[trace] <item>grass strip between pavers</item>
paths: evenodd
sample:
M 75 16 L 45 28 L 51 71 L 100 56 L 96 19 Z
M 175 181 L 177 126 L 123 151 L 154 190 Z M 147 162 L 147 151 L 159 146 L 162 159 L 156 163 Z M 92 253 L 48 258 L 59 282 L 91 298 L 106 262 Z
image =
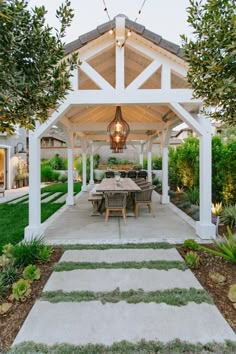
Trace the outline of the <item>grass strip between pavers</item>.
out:
M 176 245 L 165 242 L 161 242 L 157 243 L 136 243 L 116 244 L 78 244 L 60 245 L 60 247 L 64 250 L 62 251 L 71 250 L 97 250 L 118 249 L 168 249 L 175 248 L 175 246 Z
M 186 264 L 181 261 L 171 261 L 158 260 L 154 261 L 145 261 L 137 262 L 133 261 L 119 262 L 112 263 L 100 262 L 60 262 L 56 264 L 52 269 L 57 272 L 68 271 L 79 269 L 143 269 L 141 268 L 151 269 L 166 270 L 173 269 L 186 270 L 187 268 Z
M 53 303 L 64 302 L 71 302 L 94 301 L 100 301 L 103 303 L 116 303 L 120 301 L 125 301 L 130 304 L 155 302 L 156 303 L 165 303 L 169 305 L 178 306 L 183 306 L 188 304 L 188 302 L 194 302 L 198 304 L 205 302 L 206 303 L 213 304 L 213 300 L 205 290 L 195 289 L 196 288 L 185 289 L 181 289 L 177 288 L 159 291 L 160 290 L 146 292 L 142 289 L 137 290 L 121 291 L 118 288 L 111 292 L 102 292 L 80 291 L 64 292 L 60 290 L 56 291 L 50 291 L 42 293 L 41 300 L 49 301 Z
M 184 341 L 176 340 L 166 343 L 151 341 L 143 341 L 145 340 L 136 343 L 132 343 L 125 341 L 117 342 L 110 346 L 107 346 L 99 344 L 89 344 L 81 346 L 66 344 L 57 344 L 52 346 L 48 346 L 43 344 L 38 344 L 31 342 L 26 342 L 13 347 L 7 354 L 35 354 L 37 353 L 42 354 L 158 354 L 179 354 L 183 353 L 188 354 L 202 354 L 200 353 L 209 354 L 213 353 L 216 354 L 231 354 L 236 353 L 236 342 L 228 341 L 224 343 L 193 344 Z

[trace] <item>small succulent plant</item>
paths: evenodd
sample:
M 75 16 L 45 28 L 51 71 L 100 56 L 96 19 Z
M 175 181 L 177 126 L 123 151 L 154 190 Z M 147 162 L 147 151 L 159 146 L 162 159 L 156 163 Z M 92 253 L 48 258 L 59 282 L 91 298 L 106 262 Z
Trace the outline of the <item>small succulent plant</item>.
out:
M 29 296 L 31 292 L 30 284 L 27 280 L 20 278 L 17 282 L 13 283 L 12 288 L 12 297 L 18 301 L 23 301 Z
M 0 268 L 4 268 L 5 267 L 11 263 L 11 260 L 7 257 L 6 256 L 4 253 L 1 257 L 0 255 Z
M 24 279 L 28 280 L 29 282 L 33 282 L 35 280 L 39 280 L 40 278 L 40 269 L 34 265 L 31 264 L 26 267 L 25 268 L 23 271 L 23 275 Z
M 200 264 L 200 258 L 197 253 L 191 251 L 187 253 L 185 257 L 185 261 L 188 267 L 191 268 L 198 268 L 198 267 Z
M 186 240 L 185 240 L 183 245 L 187 248 L 191 249 L 192 250 L 198 250 L 200 249 L 200 245 L 194 240 L 192 239 L 188 239 Z
M 12 259 L 12 251 L 14 247 L 11 243 L 9 243 L 3 246 L 2 252 L 6 257 L 10 259 L 11 257 Z
M 234 285 L 231 285 L 228 293 L 228 297 L 231 302 L 236 303 L 236 284 L 232 284 Z
M 225 282 L 226 281 L 226 277 L 223 275 L 217 272 L 209 272 L 209 278 L 216 283 L 220 283 L 220 284 Z
M 11 309 L 12 305 L 12 303 L 7 302 L 9 303 L 4 303 L 0 304 L 0 315 L 4 315 Z

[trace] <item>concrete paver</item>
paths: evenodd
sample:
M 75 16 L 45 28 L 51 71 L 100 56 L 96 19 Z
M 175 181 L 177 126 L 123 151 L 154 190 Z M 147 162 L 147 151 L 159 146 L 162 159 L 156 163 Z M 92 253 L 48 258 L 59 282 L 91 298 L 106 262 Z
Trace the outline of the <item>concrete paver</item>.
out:
M 138 262 L 143 261 L 159 260 L 178 261 L 183 261 L 183 259 L 174 247 L 171 249 L 118 249 L 96 250 L 69 250 L 65 251 L 60 260 L 60 262 L 104 262 L 111 263 L 129 261 L 134 261 Z
M 122 291 L 127 291 L 131 289 L 137 290 L 142 289 L 146 291 L 163 290 L 177 288 L 187 289 L 191 288 L 202 289 L 201 285 L 189 270 L 183 271 L 175 269 L 171 269 L 167 271 L 163 270 L 149 269 L 100 269 L 90 270 L 80 269 L 82 270 L 77 270 L 58 272 L 53 272 L 43 291 L 51 291 L 62 290 L 66 292 L 75 291 L 80 291 L 109 292 L 118 288 Z
M 90 343 L 96 344 L 97 343 L 108 345 L 124 340 L 132 342 L 136 342 L 145 338 L 146 341 L 151 340 L 166 342 L 171 341 L 177 338 L 181 340 L 196 343 L 222 342 L 225 340 L 236 340 L 236 336 L 233 331 L 224 319 L 215 306 L 203 303 L 199 305 L 194 303 L 190 303 L 186 306 L 178 307 L 162 304 L 148 303 L 128 304 L 125 302 L 103 304 L 99 302 L 63 303 L 54 304 L 43 301 L 38 301 L 34 306 L 27 318 L 15 340 L 14 344 L 26 341 L 32 341 L 52 345 L 56 343 L 68 343 L 76 345 L 84 345 Z

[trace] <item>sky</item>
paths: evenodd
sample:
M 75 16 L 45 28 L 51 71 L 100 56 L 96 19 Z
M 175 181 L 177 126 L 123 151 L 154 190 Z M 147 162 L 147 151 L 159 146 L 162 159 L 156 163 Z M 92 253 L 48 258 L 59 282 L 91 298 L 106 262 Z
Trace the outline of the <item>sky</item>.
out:
M 125 14 L 130 20 L 134 21 L 138 15 L 137 23 L 144 25 L 148 29 L 160 35 L 165 39 L 177 44 L 181 46 L 181 40 L 179 36 L 181 34 L 191 35 L 191 28 L 187 22 L 187 13 L 186 9 L 189 5 L 189 0 L 146 0 L 140 15 L 138 13 L 145 0 L 105 0 L 106 7 L 112 20 L 117 14 Z M 75 13 L 71 27 L 67 31 L 67 35 L 64 42 L 68 43 L 76 39 L 81 35 L 94 29 L 99 25 L 109 21 L 106 11 L 104 11 L 104 0 L 71 0 L 71 5 Z M 28 0 L 30 8 L 31 7 L 44 5 L 48 11 L 47 18 L 48 24 L 54 27 L 59 27 L 55 15 L 55 11 L 63 1 L 61 0 Z

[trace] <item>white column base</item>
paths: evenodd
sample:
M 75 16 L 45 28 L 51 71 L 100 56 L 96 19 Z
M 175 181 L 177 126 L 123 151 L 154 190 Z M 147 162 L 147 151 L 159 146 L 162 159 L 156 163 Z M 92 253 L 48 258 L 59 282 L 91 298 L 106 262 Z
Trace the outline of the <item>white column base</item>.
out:
M 94 183 L 95 185 L 94 180 L 90 180 L 89 183 L 90 185 L 94 185 Z
M 164 195 L 162 196 L 161 197 L 161 204 L 169 204 L 170 200 L 170 199 L 169 195 Z
M 32 226 L 28 225 L 24 230 L 24 239 L 25 241 L 29 241 L 33 239 L 37 239 L 41 237 L 42 237 L 43 233 L 42 229 L 42 225 L 36 226 Z
M 67 196 L 66 201 L 66 205 L 71 206 L 75 204 L 75 201 L 73 196 L 71 197 L 72 196 Z
M 87 192 L 87 186 L 82 186 L 81 191 L 83 192 Z
M 209 239 L 209 240 L 217 238 L 216 237 L 216 225 L 215 225 L 211 223 L 207 224 L 203 224 L 199 221 L 197 222 L 196 223 L 196 232 L 197 236 L 198 236 L 202 239 Z

